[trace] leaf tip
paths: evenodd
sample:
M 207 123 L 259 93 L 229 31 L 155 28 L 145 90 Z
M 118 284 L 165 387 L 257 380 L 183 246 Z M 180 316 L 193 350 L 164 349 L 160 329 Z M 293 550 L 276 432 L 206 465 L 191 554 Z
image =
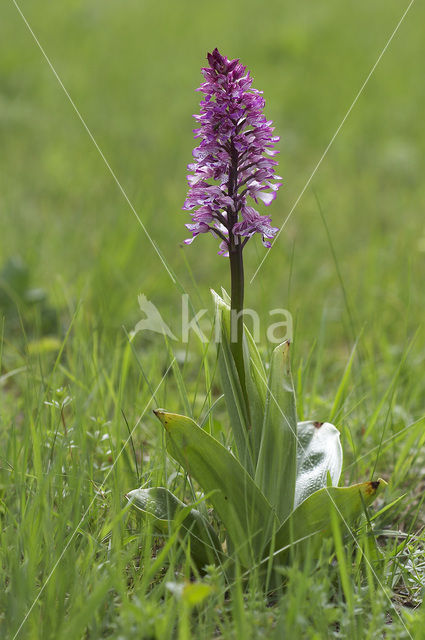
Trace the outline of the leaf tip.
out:
M 168 421 L 166 420 L 167 413 L 164 409 L 160 408 L 153 410 L 154 415 L 160 420 L 164 427 L 165 428 L 167 428 Z
M 388 484 L 384 479 L 380 478 L 376 481 L 370 481 L 366 483 L 366 488 L 365 493 L 369 496 L 373 496 L 377 494 L 378 490 L 380 487 L 384 488 Z
M 285 359 L 288 358 L 290 349 L 291 343 L 289 339 L 288 339 L 281 343 L 275 348 L 275 352 L 280 353 L 284 356 Z

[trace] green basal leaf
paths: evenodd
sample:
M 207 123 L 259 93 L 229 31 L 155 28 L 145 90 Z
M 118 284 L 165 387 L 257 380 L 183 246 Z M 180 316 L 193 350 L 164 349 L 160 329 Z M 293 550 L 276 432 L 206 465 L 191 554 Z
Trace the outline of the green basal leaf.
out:
M 201 486 L 205 493 L 211 493 L 210 500 L 226 528 L 243 566 L 248 567 L 263 554 L 266 542 L 270 539 L 276 521 L 270 505 L 251 477 L 236 458 L 222 445 L 189 418 L 160 410 L 155 412 L 166 430 L 167 450 Z
M 265 370 L 264 365 L 254 339 L 252 335 L 244 323 L 244 340 L 246 340 L 250 361 L 250 370 L 253 378 L 258 388 L 258 392 L 264 404 L 266 396 L 267 384 L 267 376 Z M 216 308 L 225 314 L 223 319 L 229 335 L 230 335 L 230 297 L 224 288 L 222 288 L 222 298 L 213 290 L 211 291 Z
M 246 403 L 231 350 L 227 332 L 226 330 L 222 330 L 218 356 L 220 376 L 227 409 L 239 459 L 241 463 L 252 477 L 254 474 L 254 466 L 250 434 L 250 424 L 249 409 Z
M 230 308 L 231 303 L 231 299 L 230 296 L 224 288 L 225 287 L 221 287 L 222 297 L 221 297 L 224 303 Z M 217 295 L 212 289 L 213 294 Z
M 220 376 L 227 409 L 238 455 L 240 461 L 252 477 L 254 473 L 254 464 L 252 454 L 252 450 L 249 433 L 250 427 L 249 409 L 246 402 L 230 346 L 230 307 L 216 292 L 212 291 L 216 307 L 216 320 L 219 324 L 220 336 L 218 359 Z
M 327 486 L 327 477 L 329 472 L 332 487 L 337 486 L 341 475 L 343 455 L 340 439 L 340 434 L 337 428 L 330 423 L 310 422 L 298 422 L 297 470 L 294 505 L 296 507 L 313 493 Z
M 255 474 L 255 469 L 257 465 L 261 442 L 261 429 L 264 418 L 264 405 L 258 393 L 258 390 L 251 376 L 247 370 L 246 361 L 245 362 L 245 369 L 246 373 L 245 380 L 246 387 L 249 400 L 249 417 L 248 432 L 251 456 L 252 464 L 250 474 L 253 478 Z
M 245 398 L 231 350 L 230 339 L 230 299 L 223 288 L 223 299 L 214 290 L 212 293 L 216 306 L 217 320 L 219 322 L 220 334 L 219 364 L 221 380 L 239 459 L 253 477 L 258 458 L 264 415 L 264 408 L 267 384 L 267 379 L 262 361 L 252 336 L 244 324 L 243 354 L 244 358 L 245 384 L 247 398 Z
M 215 308 L 215 312 L 219 315 L 220 329 L 224 326 L 227 331 L 229 337 L 230 335 L 230 299 L 223 288 L 222 291 L 226 295 L 222 297 L 212 289 L 210 291 L 212 295 L 214 303 Z
M 297 548 L 307 538 L 313 538 L 317 541 L 332 534 L 332 529 L 331 525 L 333 514 L 341 521 L 341 526 L 347 533 L 359 517 L 364 511 L 364 507 L 372 503 L 380 490 L 388 484 L 381 479 L 372 483 L 372 481 L 341 488 L 336 487 L 324 488 L 312 494 L 294 510 L 276 533 L 273 547 L 277 550 L 283 549 L 280 553 L 276 553 L 276 559 L 284 561 L 288 552 L 288 546 L 293 545 Z
M 133 506 L 153 519 L 155 527 L 161 534 L 168 534 L 173 527 L 180 527 L 183 535 L 189 535 L 191 554 L 197 565 L 201 568 L 207 564 L 216 563 L 222 554 L 221 546 L 215 531 L 206 518 L 197 510 L 185 504 L 166 488 L 160 487 L 154 487 L 145 489 L 139 488 L 129 492 L 126 497 Z
M 248 430 L 253 463 L 253 474 L 258 463 L 258 459 L 260 450 L 264 417 L 266 391 L 267 379 L 261 359 L 252 336 L 244 324 L 244 334 L 243 349 L 245 373 L 245 383 L 247 392 L 249 407 L 249 430 Z
M 258 394 L 264 407 L 267 393 L 267 376 L 262 359 L 252 335 L 244 324 L 244 330 L 250 361 L 250 368 L 251 374 L 257 388 Z
M 276 512 L 279 522 L 283 522 L 293 510 L 296 478 L 297 454 L 297 428 L 295 396 L 290 369 L 289 350 L 289 342 L 285 341 L 273 351 L 270 369 L 260 450 L 255 477 L 256 482 Z

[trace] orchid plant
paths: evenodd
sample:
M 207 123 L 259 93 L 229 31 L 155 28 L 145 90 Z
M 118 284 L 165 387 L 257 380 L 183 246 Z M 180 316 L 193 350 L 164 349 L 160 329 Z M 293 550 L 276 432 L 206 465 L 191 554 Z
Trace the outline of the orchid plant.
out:
M 189 192 L 183 208 L 191 212 L 192 222 L 186 225 L 192 233 L 188 245 L 200 234 L 210 233 L 220 241 L 219 253 L 230 259 L 231 295 L 213 293 L 220 329 L 218 353 L 220 376 L 230 424 L 232 443 L 229 449 L 190 418 L 159 409 L 155 411 L 165 430 L 167 451 L 201 487 L 204 500 L 211 504 L 225 532 L 226 546 L 206 512 L 185 504 L 164 487 L 139 488 L 129 492 L 127 497 L 133 506 L 152 519 L 157 530 L 165 535 L 176 528 L 182 540 L 189 541 L 191 554 L 197 567 L 224 561 L 224 550 L 235 555 L 242 566 L 248 568 L 260 563 L 285 562 L 290 548 L 302 548 L 307 538 L 317 540 L 331 533 L 335 518 L 351 527 L 375 497 L 383 481 L 371 481 L 346 487 L 338 487 L 343 463 L 339 429 L 327 422 L 297 422 L 295 393 L 290 368 L 290 345 L 287 340 L 273 350 L 268 371 L 253 339 L 243 322 L 244 294 L 243 251 L 250 237 L 259 233 L 267 248 L 278 229 L 272 226 L 270 217 L 259 213 L 249 201 L 270 205 L 281 183 L 275 173 L 277 152 L 274 147 L 277 141 L 272 124 L 264 115 L 264 99 L 261 92 L 253 88 L 249 71 L 237 60 L 229 60 L 216 49 L 208 57 L 208 66 L 202 70 L 205 81 L 199 89 L 204 93 L 195 135 L 201 142 L 193 152 L 194 162 L 189 165 Z

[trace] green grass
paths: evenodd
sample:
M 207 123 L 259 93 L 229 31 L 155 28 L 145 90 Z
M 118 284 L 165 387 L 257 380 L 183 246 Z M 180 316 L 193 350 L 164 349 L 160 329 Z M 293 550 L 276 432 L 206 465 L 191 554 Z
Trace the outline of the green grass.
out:
M 247 305 L 259 311 L 265 324 L 268 308 L 289 307 L 295 320 L 294 366 L 300 418 L 332 419 L 341 430 L 345 456 L 344 479 L 347 483 L 382 476 L 390 484 L 369 515 L 382 512 L 353 538 L 335 530 L 335 546 L 324 544 L 319 557 L 310 555 L 281 570 L 268 597 L 261 591 L 255 570 L 227 585 L 218 569 L 201 578 L 214 588 L 193 611 L 166 583 L 182 583 L 191 573 L 187 552 L 174 543 L 165 547 L 128 511 L 124 494 L 142 483 L 167 486 L 185 501 L 193 500 L 191 485 L 166 455 L 161 432 L 151 411 L 156 405 L 181 413 L 189 405 L 196 419 L 221 395 L 212 348 L 206 357 L 194 337 L 188 346 L 173 344 L 178 365 L 163 377 L 173 357 L 159 336 L 138 334 L 130 347 L 126 335 L 140 318 L 136 295 L 145 293 L 177 334 L 181 288 L 188 292 L 195 308 L 210 306 L 209 287 L 228 286 L 228 263 L 217 256 L 213 238 L 200 238 L 189 248 L 181 248 L 187 216 L 179 211 L 186 193 L 185 170 L 193 143 L 191 114 L 197 112 L 199 73 L 206 51 L 217 45 L 228 55 L 240 57 L 251 69 L 281 139 L 280 171 L 285 184 L 271 210 L 275 224 L 281 226 L 408 3 L 390 1 L 295 3 L 287 0 L 179 3 L 23 0 L 20 6 L 144 224 L 178 278 L 174 286 L 11 1 L 0 10 L 0 204 L 1 210 L 0 265 L 19 255 L 28 266 L 26 288 L 41 288 L 40 303 L 15 306 L 0 295 L 0 637 L 12 638 L 37 597 L 18 637 L 31 639 L 128 638 L 396 638 L 425 638 L 422 594 L 425 577 L 422 497 L 424 489 L 424 362 L 425 156 L 423 60 L 424 5 L 415 3 L 256 278 L 247 289 Z M 265 254 L 261 244 L 251 241 L 245 254 L 248 280 Z M 228 431 L 223 404 L 217 403 L 209 424 L 219 434 Z M 122 448 L 138 419 L 132 442 Z M 387 511 L 382 509 L 404 494 L 404 498 Z M 343 374 L 356 343 L 351 369 Z

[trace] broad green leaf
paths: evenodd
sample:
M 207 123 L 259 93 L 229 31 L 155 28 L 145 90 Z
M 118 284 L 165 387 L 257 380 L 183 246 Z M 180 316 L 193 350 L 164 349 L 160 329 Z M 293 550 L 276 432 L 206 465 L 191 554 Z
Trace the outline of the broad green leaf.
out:
M 220 335 L 219 351 L 218 356 L 220 376 L 227 409 L 238 455 L 239 460 L 252 477 L 254 473 L 254 465 L 251 446 L 249 409 L 246 402 L 230 346 L 230 307 L 216 292 L 212 291 L 216 307 L 216 321 L 219 325 Z
M 219 324 L 220 334 L 219 366 L 221 380 L 239 459 L 253 477 L 258 458 L 264 417 L 264 408 L 267 385 L 267 379 L 262 361 L 254 340 L 244 324 L 243 354 L 244 358 L 245 384 L 247 398 L 245 398 L 231 351 L 230 340 L 230 316 L 229 297 L 223 289 L 223 299 L 214 290 L 212 293 L 216 307 L 216 319 Z
M 216 320 L 219 324 L 219 328 L 222 329 L 223 327 L 223 322 L 229 336 L 230 338 L 230 298 L 226 293 L 224 297 L 222 297 L 212 289 L 210 291 L 212 295 L 214 303 L 216 316 Z M 224 288 L 222 291 L 225 293 Z
M 256 466 L 257 466 L 261 443 L 262 433 L 264 418 L 265 403 L 261 395 L 255 379 L 253 373 L 254 366 L 250 358 L 246 339 L 244 339 L 243 347 L 245 374 L 245 384 L 247 392 L 249 411 L 249 415 L 248 432 L 251 456 L 252 464 L 252 475 L 254 476 Z
M 256 482 L 276 512 L 279 522 L 283 522 L 293 510 L 295 489 L 297 456 L 297 428 L 295 396 L 290 370 L 289 351 L 289 342 L 285 341 L 273 351 L 270 369 L 260 450 L 255 477 Z
M 311 422 L 298 422 L 297 457 L 297 470 L 294 506 L 296 507 L 315 491 L 327 486 L 328 472 L 333 486 L 337 486 L 341 473 L 343 457 L 342 448 L 340 442 L 340 434 L 337 428 L 329 423 Z
M 267 377 L 263 362 L 253 337 L 245 325 L 244 326 L 246 341 L 248 346 L 250 361 L 250 368 L 252 377 L 257 387 L 259 395 L 264 405 L 265 403 L 267 392 Z
M 168 534 L 173 526 L 181 527 L 182 533 L 189 536 L 191 553 L 198 566 L 202 567 L 210 563 L 215 563 L 222 554 L 222 550 L 216 532 L 204 516 L 197 510 L 186 505 L 167 489 L 162 487 L 154 487 L 145 489 L 136 489 L 129 492 L 126 497 L 132 505 L 152 518 L 156 529 L 163 534 Z
M 239 460 L 252 477 L 254 474 L 254 466 L 252 452 L 252 448 L 249 434 L 250 428 L 250 418 L 234 360 L 232 355 L 226 329 L 222 330 L 218 356 L 220 376 L 227 409 L 238 455 Z
M 243 347 L 244 351 L 245 383 L 248 397 L 249 409 L 249 433 L 254 471 L 257 466 L 261 443 L 264 419 L 265 403 L 267 388 L 267 378 L 263 363 L 253 338 L 244 324 L 244 340 Z
M 210 500 L 223 523 L 238 553 L 242 565 L 247 567 L 261 555 L 264 549 L 264 544 L 270 539 L 275 521 L 271 506 L 247 472 L 233 455 L 215 439 L 203 430 L 190 418 L 157 410 L 155 413 L 162 423 L 166 431 L 167 450 L 197 481 L 206 493 L 211 494 Z
M 253 377 L 258 377 L 259 382 L 258 387 L 259 392 L 264 402 L 265 401 L 267 385 L 267 378 L 262 359 L 255 342 L 254 338 L 244 322 L 244 334 L 248 345 L 250 358 L 254 366 L 253 370 L 258 373 Z M 222 286 L 222 298 L 213 290 L 211 290 L 215 302 L 223 309 L 230 311 L 230 297 Z M 230 326 L 230 315 L 229 317 L 228 326 Z
M 267 377 L 262 359 L 253 336 L 244 322 L 244 338 L 247 344 L 249 356 L 251 363 L 250 369 L 254 380 L 257 386 L 259 394 L 264 404 L 266 396 L 267 384 Z M 211 290 L 216 307 L 217 308 L 226 313 L 225 318 L 225 325 L 229 331 L 230 325 L 230 298 L 224 288 L 222 288 L 222 298 L 213 290 Z
M 373 502 L 379 490 L 386 486 L 386 482 L 381 479 L 375 482 L 371 481 L 342 488 L 334 487 L 324 488 L 311 495 L 297 507 L 276 533 L 274 543 L 274 549 L 283 551 L 276 553 L 277 560 L 284 560 L 287 554 L 287 546 L 294 544 L 296 547 L 306 539 L 314 536 L 315 541 L 332 534 L 331 521 L 333 511 L 341 521 L 342 531 L 348 532 L 367 506 Z
M 230 307 L 231 301 L 230 295 L 227 292 L 224 288 L 225 287 L 221 287 L 222 295 L 222 301 Z M 212 289 L 213 294 L 217 295 Z

